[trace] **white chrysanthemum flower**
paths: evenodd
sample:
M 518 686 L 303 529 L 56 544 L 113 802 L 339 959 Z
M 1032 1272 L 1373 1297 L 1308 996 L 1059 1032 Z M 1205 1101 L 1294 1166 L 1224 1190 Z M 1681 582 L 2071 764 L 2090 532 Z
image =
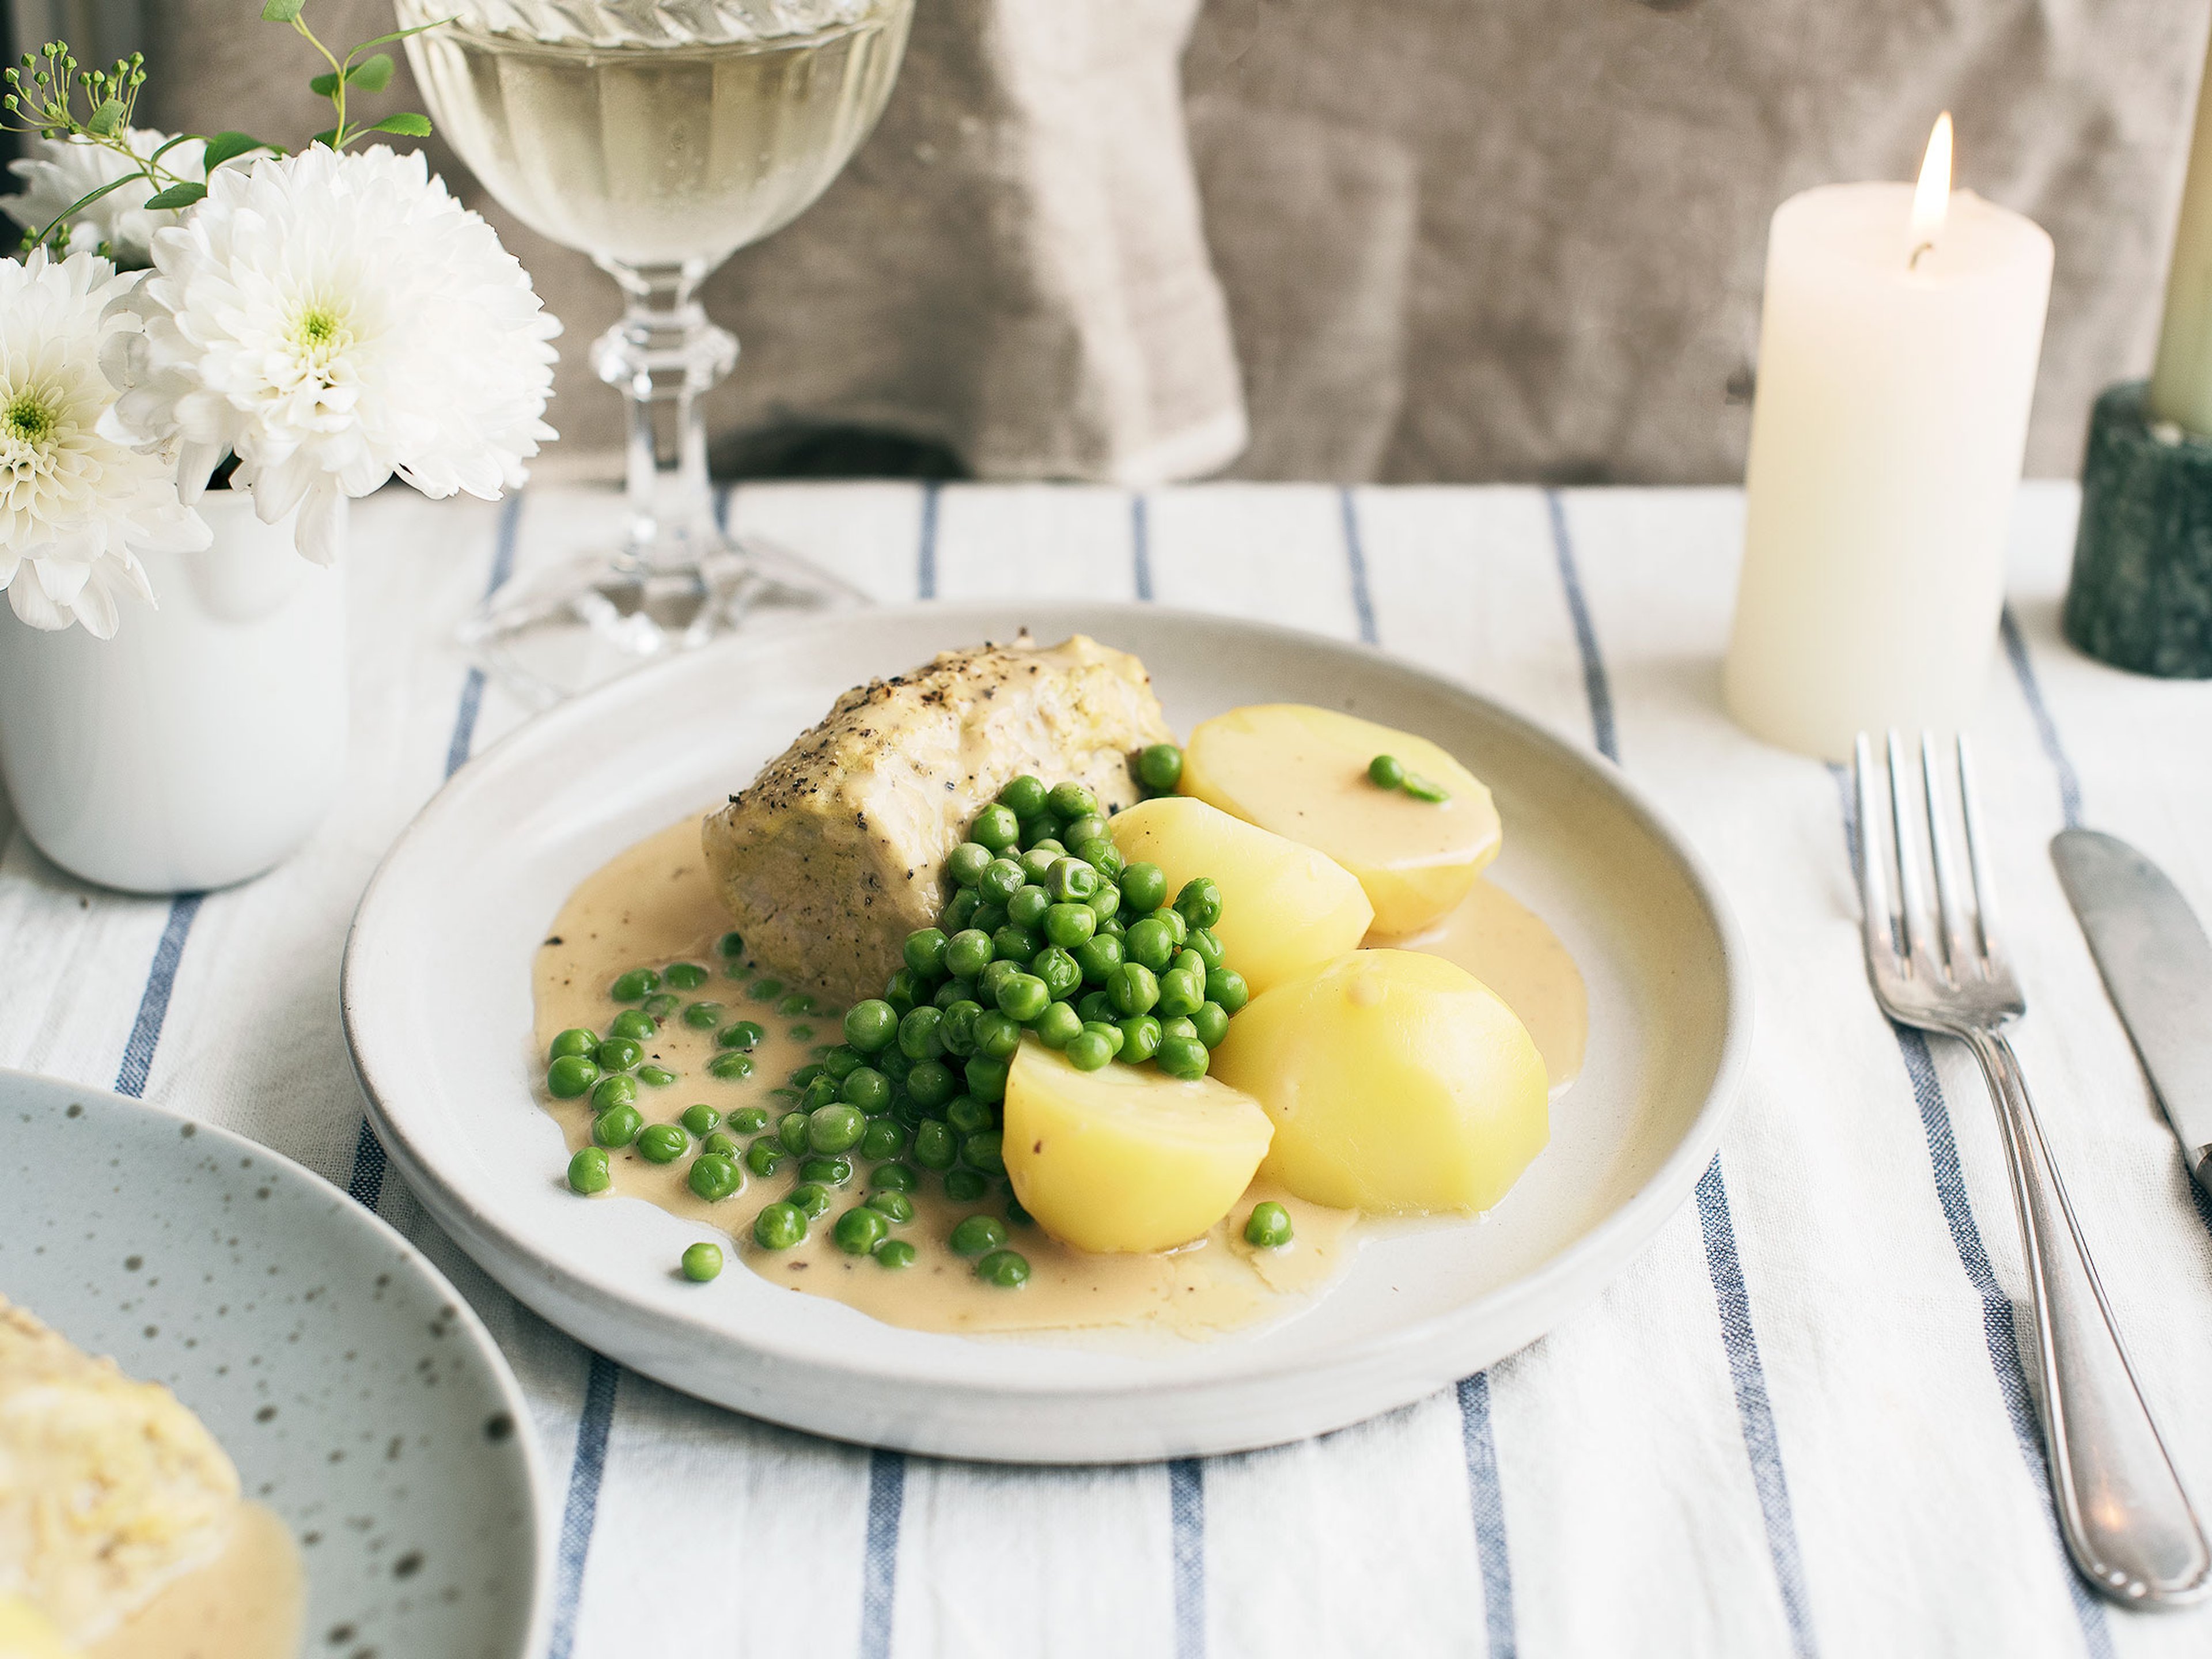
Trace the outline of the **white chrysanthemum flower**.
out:
M 131 163 L 113 150 L 86 140 L 33 138 L 30 156 L 10 162 L 9 170 L 26 182 L 22 192 L 0 199 L 0 208 L 27 231 L 40 232 L 91 191 L 132 173 Z M 151 263 L 151 240 L 156 231 L 179 223 L 181 210 L 146 209 L 155 188 L 141 177 L 109 192 L 71 217 L 65 251 L 103 253 L 125 269 L 141 269 Z M 204 181 L 204 141 L 191 137 L 176 143 L 161 157 L 160 167 L 184 181 Z M 144 160 L 169 141 L 170 136 L 155 130 L 129 128 L 123 135 L 133 154 Z
M 210 532 L 197 515 L 179 502 L 170 459 L 126 447 L 100 428 L 115 394 L 100 366 L 104 346 L 137 328 L 135 319 L 113 307 L 136 281 L 97 256 L 82 252 L 55 262 L 42 247 L 21 262 L 0 259 L 0 580 L 17 616 L 33 627 L 58 630 L 77 621 L 102 640 L 117 629 L 120 595 L 153 599 L 145 573 L 131 550 L 191 550 L 210 545 Z
M 118 428 L 143 442 L 179 442 L 182 498 L 191 502 L 227 452 L 240 459 L 232 485 L 252 490 L 259 518 L 271 524 L 299 507 L 295 543 L 308 558 L 327 563 L 338 551 L 344 498 L 368 495 L 396 473 L 433 498 L 464 490 L 488 500 L 525 480 L 524 461 L 556 434 L 541 419 L 550 392 L 557 320 L 544 313 L 526 272 L 482 218 L 453 200 L 417 151 L 398 155 L 385 146 L 343 155 L 318 145 L 297 155 L 217 168 L 207 197 L 179 227 L 155 237 L 154 270 L 129 303 L 145 318 L 145 332 L 109 361 L 109 374 L 125 388 L 116 406 Z

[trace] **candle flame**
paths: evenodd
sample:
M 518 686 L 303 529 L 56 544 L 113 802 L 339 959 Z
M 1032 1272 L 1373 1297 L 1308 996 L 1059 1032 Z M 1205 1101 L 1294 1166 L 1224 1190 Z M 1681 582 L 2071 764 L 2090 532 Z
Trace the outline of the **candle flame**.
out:
M 1914 264 L 1923 252 L 1931 250 L 1942 231 L 1947 218 L 1953 171 L 1953 125 L 1951 114 L 1945 110 L 1935 123 L 1915 189 L 1911 222 Z

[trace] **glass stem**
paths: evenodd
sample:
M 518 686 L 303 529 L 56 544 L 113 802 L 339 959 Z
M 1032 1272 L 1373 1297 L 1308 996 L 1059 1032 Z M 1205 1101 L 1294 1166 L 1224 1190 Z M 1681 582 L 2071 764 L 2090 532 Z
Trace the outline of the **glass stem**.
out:
M 703 262 L 635 266 L 601 260 L 623 289 L 628 302 L 623 317 L 593 344 L 592 364 L 599 377 L 622 392 L 629 404 L 625 472 L 630 528 L 620 561 L 641 576 L 696 572 L 704 561 L 728 545 L 716 521 L 708 465 L 703 397 L 733 369 L 739 352 L 735 335 L 711 323 L 695 295 L 709 267 Z

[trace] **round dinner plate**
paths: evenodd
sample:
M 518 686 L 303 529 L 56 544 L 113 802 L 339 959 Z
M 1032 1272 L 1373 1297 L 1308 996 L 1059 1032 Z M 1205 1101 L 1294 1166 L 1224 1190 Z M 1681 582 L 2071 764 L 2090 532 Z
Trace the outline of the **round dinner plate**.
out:
M 540 1547 L 540 1474 L 525 1402 L 492 1340 L 452 1285 L 394 1230 L 309 1170 L 243 1138 L 122 1097 L 41 1076 L 0 1070 L 0 1120 L 14 1174 L 0 1219 L 0 1291 L 89 1353 L 112 1357 L 130 1376 L 165 1384 L 204 1421 L 237 1465 L 245 1496 L 274 1509 L 299 1542 L 307 1588 L 301 1652 L 349 1659 L 366 1655 L 520 1659 L 542 1650 L 552 1554 Z
M 341 997 L 352 1055 L 385 1145 L 433 1216 L 514 1294 L 585 1343 L 670 1385 L 757 1416 L 845 1439 L 946 1455 L 1046 1462 L 1135 1461 L 1249 1449 L 1328 1431 L 1421 1397 L 1519 1348 L 1598 1293 L 1675 1210 L 1713 1156 L 1749 1035 L 1743 952 L 1713 885 L 1680 837 L 1620 772 L 1455 684 L 1370 649 L 1266 625 L 1141 605 L 1039 604 L 885 608 L 714 647 L 632 675 L 538 717 L 458 773 L 397 842 L 364 896 L 348 946 Z M 533 1100 L 532 953 L 571 889 L 620 849 L 741 787 L 849 686 L 1025 627 L 1048 643 L 1077 631 L 1139 655 L 1176 730 L 1237 704 L 1295 701 L 1336 707 L 1438 741 L 1490 785 L 1506 830 L 1492 878 L 1545 918 L 1571 949 L 1589 987 L 1590 1037 L 1584 1073 L 1553 1109 L 1551 1142 L 1505 1200 L 1482 1219 L 1378 1227 L 1340 1282 L 1275 1325 L 1206 1340 L 1115 1334 L 969 1339 L 887 1327 L 837 1302 L 778 1287 L 738 1267 L 701 1287 L 670 1271 L 696 1229 L 640 1200 L 580 1203 L 566 1189 L 561 1127 Z

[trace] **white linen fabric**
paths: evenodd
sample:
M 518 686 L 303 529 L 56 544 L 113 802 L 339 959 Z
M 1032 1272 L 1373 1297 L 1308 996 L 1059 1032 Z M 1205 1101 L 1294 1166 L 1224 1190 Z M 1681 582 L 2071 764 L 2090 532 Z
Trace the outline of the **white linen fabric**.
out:
M 1364 638 L 1456 678 L 1612 756 L 1657 793 L 1720 874 L 1748 939 L 1760 1009 L 1752 1065 L 1721 1154 L 1684 1210 L 1596 1304 L 1457 1389 L 1326 1438 L 1253 1455 L 1128 1468 L 1044 1471 L 940 1462 L 832 1444 L 697 1403 L 592 1356 L 508 1300 L 428 1224 L 366 1133 L 337 1025 L 337 973 L 345 922 L 380 853 L 448 772 L 522 716 L 449 646 L 454 622 L 487 586 L 615 532 L 613 496 L 545 491 L 494 507 L 386 493 L 361 504 L 349 564 L 356 716 L 349 793 L 313 843 L 266 878 L 204 898 L 141 901 L 83 889 L 48 866 L 0 811 L 0 1062 L 122 1089 L 249 1133 L 319 1170 L 422 1242 L 483 1313 L 524 1381 L 550 1469 L 559 1570 L 552 1659 L 817 1654 L 939 1656 L 1362 1655 L 2182 1655 L 2212 1651 L 2212 1611 L 2157 1617 L 2107 1609 L 2074 1579 L 2053 1529 L 2017 1336 L 2025 1287 L 1994 1120 L 1965 1054 L 1887 1024 L 1864 988 L 1840 779 L 1745 738 L 1719 714 L 1717 661 L 1732 602 L 1741 504 L 1736 492 L 1197 486 L 1136 495 L 1092 487 L 748 486 L 732 499 L 732 522 L 788 542 L 883 599 L 1021 593 L 1153 599 Z M 2190 1184 L 2056 883 L 2045 844 L 2065 823 L 2090 822 L 2142 846 L 2212 915 L 2212 687 L 2131 678 L 2078 657 L 2055 633 L 2075 507 L 2069 485 L 2022 492 L 2003 649 L 1974 733 L 2009 929 L 2031 1007 L 2016 1040 L 2141 1376 L 2187 1483 L 2212 1506 L 2212 1210 Z

